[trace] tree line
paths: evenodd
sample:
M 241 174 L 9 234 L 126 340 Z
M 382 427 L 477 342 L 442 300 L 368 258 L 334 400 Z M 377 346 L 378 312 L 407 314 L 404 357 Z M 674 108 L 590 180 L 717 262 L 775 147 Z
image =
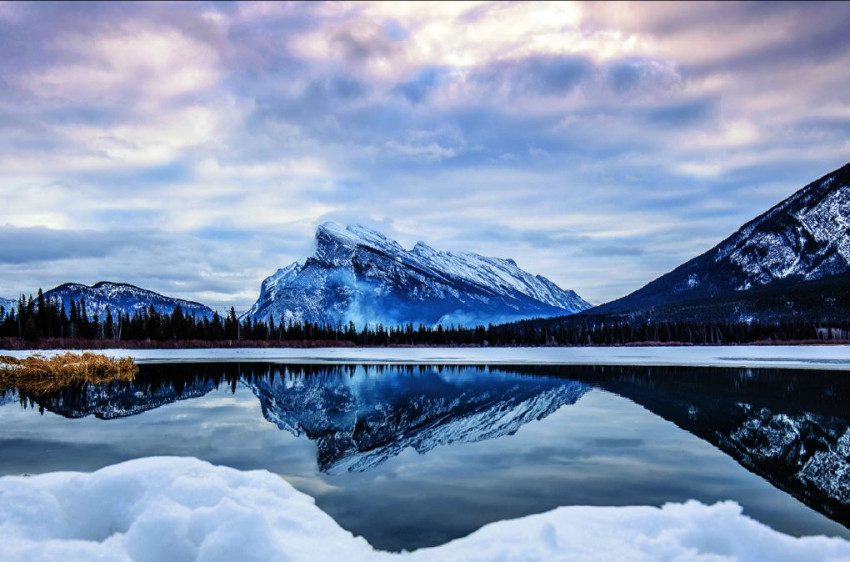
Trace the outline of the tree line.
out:
M 504 324 L 472 327 L 414 324 L 387 326 L 380 324 L 358 327 L 353 322 L 332 324 L 309 322 L 239 319 L 232 307 L 227 314 L 208 317 L 185 313 L 178 304 L 169 314 L 161 312 L 151 305 L 132 314 L 110 310 L 89 312 L 85 299 L 65 303 L 57 299 L 47 299 L 40 289 L 36 297 L 21 298 L 11 311 L 0 307 L 0 338 L 16 338 L 31 342 L 43 339 L 126 342 L 226 342 L 230 345 L 248 345 L 252 342 L 264 342 L 270 346 L 306 342 L 335 342 L 364 346 L 402 346 L 406 345 L 463 346 L 621 345 L 639 343 L 725 344 L 770 341 L 823 340 L 849 339 L 850 321 L 834 322 L 827 326 L 802 318 L 746 322 L 721 320 L 701 322 L 692 320 L 655 321 L 644 318 L 574 316 L 520 321 Z

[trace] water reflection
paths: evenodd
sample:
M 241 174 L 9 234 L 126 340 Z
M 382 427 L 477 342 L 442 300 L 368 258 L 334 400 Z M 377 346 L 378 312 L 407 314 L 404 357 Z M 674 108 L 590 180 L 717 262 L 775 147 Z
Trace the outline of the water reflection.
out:
M 850 525 L 850 407 L 845 399 L 850 393 L 850 377 L 840 372 L 735 369 L 591 367 L 571 370 L 571 376 L 634 401 L 691 433 L 712 443 L 745 467 L 846 526 Z
M 487 470 L 515 471 L 520 463 L 538 463 L 536 476 L 525 466 L 511 487 L 525 492 L 492 506 L 474 494 L 473 476 L 447 470 L 445 477 L 459 481 L 469 497 L 465 514 L 447 514 L 444 505 L 422 503 L 426 478 L 417 479 L 424 489 L 407 492 L 384 482 L 382 490 L 403 502 L 418 503 L 429 517 L 408 526 L 432 526 L 415 537 L 393 538 L 392 532 L 368 538 L 377 546 L 408 549 L 457 537 L 495 518 L 520 516 L 570 502 L 604 504 L 676 501 L 690 497 L 711 501 L 710 483 L 688 482 L 705 475 L 692 475 L 684 465 L 706 454 L 695 446 L 667 476 L 660 474 L 665 461 L 646 459 L 663 451 L 647 420 L 635 419 L 609 406 L 579 420 L 573 417 L 574 427 L 558 426 L 558 433 L 533 437 L 533 455 L 517 460 L 494 445 L 532 422 L 549 418 L 563 406 L 573 406 L 595 389 L 622 396 L 716 447 L 750 471 L 844 525 L 850 524 L 850 418 L 844 398 L 850 394 L 850 378 L 846 374 L 810 371 L 682 368 L 517 366 L 511 367 L 273 365 L 275 364 L 176 364 L 143 366 L 136 381 L 70 387 L 48 395 L 6 393 L 0 399 L 69 418 L 96 417 L 107 420 L 131 416 L 224 389 L 258 401 L 264 418 L 286 432 L 312 441 L 319 470 L 325 475 L 372 473 L 384 478 L 393 473 L 380 467 L 396 457 L 411 466 L 406 450 L 426 455 L 440 447 L 444 458 L 463 455 L 459 449 L 444 446 L 465 444 L 469 457 L 465 460 L 485 483 Z M 348 499 L 330 506 L 333 515 L 364 535 L 369 527 L 368 510 L 389 500 L 384 498 L 367 501 L 350 491 Z M 636 475 L 615 464 L 624 460 L 653 467 L 655 475 Z M 596 472 L 582 472 L 581 459 L 592 456 L 608 458 L 610 466 L 593 465 Z M 637 425 L 612 432 L 593 428 L 598 423 Z M 452 530 L 440 531 L 436 519 L 454 519 Z M 627 479 L 636 479 L 644 489 L 627 490 Z M 568 493 L 553 489 L 554 482 L 574 487 Z M 487 440 L 487 450 L 469 445 Z M 602 497 L 619 480 L 625 484 Z M 540 487 L 525 481 L 537 477 Z
M 305 436 L 317 444 L 319 470 L 331 474 L 343 471 L 366 471 L 379 465 L 408 448 L 423 454 L 440 445 L 487 440 L 514 434 L 524 424 L 545 418 L 563 405 L 573 404 L 591 388 L 583 383 L 548 377 L 525 377 L 506 372 L 490 371 L 485 377 L 476 369 L 409 367 L 403 374 L 394 369 L 393 376 L 382 376 L 381 372 L 331 367 L 307 376 L 286 369 L 280 377 L 259 377 L 247 383 L 260 401 L 265 419 L 297 436 Z

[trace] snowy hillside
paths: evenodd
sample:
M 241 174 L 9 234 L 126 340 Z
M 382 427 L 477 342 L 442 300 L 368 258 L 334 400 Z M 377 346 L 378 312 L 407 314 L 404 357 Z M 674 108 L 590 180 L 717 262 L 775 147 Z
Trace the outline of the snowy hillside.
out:
M 628 296 L 595 308 L 593 312 L 620 312 L 677 301 L 726 295 L 768 285 L 780 280 L 806 282 L 850 271 L 850 163 L 807 186 L 742 227 L 734 234 L 706 253 L 693 259 Z
M 214 311 L 208 307 L 199 303 L 166 296 L 128 284 L 107 282 L 100 282 L 91 286 L 75 283 L 66 283 L 44 293 L 46 299 L 57 299 L 63 302 L 68 309 L 71 299 L 78 303 L 84 297 L 86 305 L 86 310 L 89 316 L 97 314 L 104 318 L 108 307 L 114 315 L 118 311 L 132 315 L 153 306 L 160 314 L 171 314 L 176 306 L 180 305 L 185 315 L 194 315 L 199 318 L 204 317 L 212 317 Z
M 317 248 L 314 255 L 278 271 L 263 282 L 258 300 L 247 313 L 252 319 L 261 319 L 342 322 L 354 321 L 359 327 L 368 322 L 392 325 L 408 323 L 432 325 L 438 323 L 484 324 L 523 318 L 572 314 L 590 308 L 589 304 L 572 291 L 562 289 L 544 277 L 533 275 L 519 268 L 513 260 L 485 257 L 474 253 L 438 251 L 419 241 L 410 251 L 378 232 L 362 226 L 344 227 L 335 223 L 325 223 L 318 228 L 316 235 Z

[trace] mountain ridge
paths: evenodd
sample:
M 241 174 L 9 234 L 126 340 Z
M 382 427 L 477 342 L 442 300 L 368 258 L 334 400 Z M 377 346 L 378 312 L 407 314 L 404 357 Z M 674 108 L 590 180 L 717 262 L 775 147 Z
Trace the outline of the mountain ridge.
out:
M 588 308 L 589 304 L 572 291 L 562 289 L 544 277 L 531 274 L 519 268 L 514 260 L 487 257 L 471 252 L 449 252 L 436 250 L 419 241 L 410 251 L 378 231 L 360 225 L 344 226 L 328 221 L 317 228 L 315 254 L 278 270 L 263 281 L 259 298 L 245 315 L 255 320 L 269 320 L 324 322 L 368 322 L 389 324 L 488 323 L 503 319 L 570 314 Z
M 88 315 L 98 314 L 104 318 L 107 308 L 113 313 L 120 312 L 132 315 L 147 309 L 151 306 L 161 314 L 171 314 L 176 306 L 180 305 L 185 314 L 211 318 L 215 312 L 201 303 L 168 296 L 127 283 L 100 281 L 90 286 L 75 282 L 64 283 L 43 293 L 47 300 L 59 300 L 68 307 L 72 298 L 75 302 L 85 298 Z
M 764 287 L 781 280 L 813 281 L 850 271 L 850 163 L 812 182 L 748 222 L 715 246 L 627 295 L 583 312 L 589 314 L 623 313 L 650 307 L 703 298 L 722 297 L 744 292 L 755 287 Z

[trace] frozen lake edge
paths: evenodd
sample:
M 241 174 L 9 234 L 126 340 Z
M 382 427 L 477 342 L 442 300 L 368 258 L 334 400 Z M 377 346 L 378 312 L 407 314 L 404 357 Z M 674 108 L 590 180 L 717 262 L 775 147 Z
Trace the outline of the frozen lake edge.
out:
M 773 346 L 759 345 L 754 346 L 612 347 L 549 347 L 543 348 L 521 347 L 501 348 L 459 347 L 383 348 L 245 348 L 191 349 L 109 349 L 92 351 L 118 357 L 130 356 L 141 364 L 181 362 L 262 362 L 300 364 L 438 364 L 502 365 L 533 364 L 539 365 L 674 366 L 750 368 L 779 368 L 850 371 L 850 345 L 793 345 Z M 48 355 L 64 352 L 66 350 L 17 350 L 1 353 L 21 358 L 34 353 Z

